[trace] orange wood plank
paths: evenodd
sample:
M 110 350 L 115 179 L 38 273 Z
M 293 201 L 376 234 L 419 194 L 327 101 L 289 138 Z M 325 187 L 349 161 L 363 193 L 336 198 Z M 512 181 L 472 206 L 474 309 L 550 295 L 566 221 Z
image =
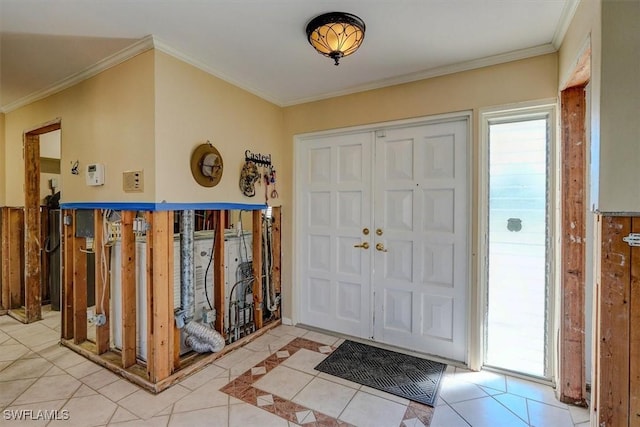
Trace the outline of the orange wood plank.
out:
M 61 298 L 61 332 L 62 338 L 68 340 L 72 339 L 74 335 L 73 322 L 74 305 L 73 292 L 74 284 L 73 269 L 74 249 L 73 244 L 74 228 L 72 224 L 63 226 L 61 240 L 61 253 L 63 262 L 62 269 Z M 75 218 L 75 211 L 71 210 L 65 210 L 62 212 L 63 224 L 65 218 Z
M 25 315 L 27 324 L 41 319 L 40 248 L 40 154 L 39 135 L 26 134 L 24 138 L 25 181 L 25 230 L 24 239 L 25 261 L 24 277 L 25 283 Z
M 254 311 L 256 330 L 262 328 L 263 324 L 263 296 L 262 273 L 262 210 L 254 210 L 252 219 L 253 259 L 252 264 L 254 280 L 253 287 Z
M 561 93 L 562 134 L 562 217 L 563 239 L 561 245 L 562 268 L 561 291 L 561 319 L 560 344 L 561 364 L 559 385 L 561 401 L 569 403 L 586 403 L 584 315 L 585 295 L 584 291 L 586 218 L 585 193 L 586 185 L 585 160 L 586 156 L 585 131 L 585 101 L 584 86 L 568 88 Z
M 597 297 L 599 316 L 599 353 L 597 381 L 598 385 L 597 411 L 598 419 L 597 425 L 610 426 L 629 426 L 629 385 L 630 355 L 629 336 L 630 307 L 631 251 L 629 246 L 621 239 L 631 231 L 631 219 L 627 217 L 619 217 L 603 216 L 601 222 L 602 226 L 601 245 L 601 262 L 600 293 Z
M 225 283 L 224 260 L 224 232 L 226 225 L 225 221 L 226 217 L 225 211 L 216 210 L 214 213 L 215 232 L 213 263 L 213 304 L 216 311 L 215 329 L 222 334 L 226 338 L 225 329 L 228 325 L 224 325 L 224 312 L 228 309 L 225 305 Z
M 73 229 L 73 235 L 72 239 L 73 245 L 73 327 L 74 341 L 77 345 L 87 340 L 87 256 L 85 252 L 86 248 L 86 239 L 81 237 L 76 237 L 76 218 L 74 218 L 72 227 Z
M 121 216 L 121 272 L 122 340 L 122 364 L 125 369 L 135 364 L 137 347 L 136 335 L 136 252 L 135 237 L 133 231 L 133 223 L 135 216 L 135 212 L 131 211 L 122 211 Z
M 150 380 L 155 383 L 160 381 L 170 376 L 173 368 L 174 341 L 173 298 L 173 212 L 155 212 L 151 231 L 153 242 L 153 361 L 153 370 Z
M 106 318 L 106 323 L 101 326 L 96 326 L 96 348 L 97 354 L 102 354 L 110 349 L 110 277 L 109 273 L 110 269 L 109 262 L 110 258 L 109 247 L 104 246 L 104 230 L 103 232 L 104 219 L 101 211 L 97 208 L 94 212 L 94 241 L 95 263 L 95 277 L 94 281 L 95 287 L 95 310 L 96 314 L 104 314 Z
M 155 354 L 154 341 L 154 314 L 154 297 L 153 293 L 154 289 L 153 248 L 154 244 L 153 233 L 154 214 L 151 212 L 145 212 L 145 219 L 149 227 L 146 237 L 147 244 L 146 247 L 146 285 L 147 299 L 146 304 L 147 326 L 147 378 L 151 380 L 154 370 Z M 140 332 L 145 334 L 145 331 Z
M 640 427 L 640 247 L 631 247 L 631 260 L 630 264 L 631 270 L 630 301 L 630 317 L 629 321 L 630 329 L 630 385 L 629 394 L 630 398 L 629 423 L 630 427 Z M 631 232 L 635 233 L 640 233 L 640 217 L 634 217 L 632 220 Z

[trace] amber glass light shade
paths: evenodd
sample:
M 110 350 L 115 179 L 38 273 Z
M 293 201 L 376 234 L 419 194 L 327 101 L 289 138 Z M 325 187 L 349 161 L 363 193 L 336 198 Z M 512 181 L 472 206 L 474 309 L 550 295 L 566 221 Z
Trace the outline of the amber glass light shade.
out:
M 335 65 L 339 65 L 339 60 L 355 52 L 360 46 L 364 40 L 365 28 L 364 22 L 358 17 L 352 14 L 341 12 L 331 12 L 319 16 L 311 20 L 307 26 L 306 30 L 309 43 L 321 54 L 334 59 Z

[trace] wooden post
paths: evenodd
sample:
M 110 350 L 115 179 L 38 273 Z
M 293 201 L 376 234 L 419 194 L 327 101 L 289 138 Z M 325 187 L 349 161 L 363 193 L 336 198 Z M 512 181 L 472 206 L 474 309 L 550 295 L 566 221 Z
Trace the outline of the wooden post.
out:
M 122 364 L 125 369 L 136 363 L 136 353 L 137 347 L 136 330 L 136 252 L 135 237 L 133 231 L 133 223 L 135 216 L 135 212 L 131 211 L 122 211 L 121 216 L 121 286 L 122 328 Z
M 262 210 L 253 210 L 252 229 L 253 235 L 252 239 L 253 243 L 253 257 L 252 266 L 254 279 L 253 289 L 254 311 L 254 315 L 256 330 L 259 330 L 263 325 L 263 297 L 262 274 Z
M 586 185 L 585 100 L 584 86 L 565 89 L 561 94 L 562 134 L 562 219 L 563 239 L 561 245 L 562 272 L 561 287 L 561 314 L 560 346 L 561 364 L 559 386 L 560 400 L 564 402 L 586 404 L 585 356 L 585 324 L 584 315 L 585 293 L 585 258 L 586 212 L 585 191 Z
M 225 211 L 217 210 L 213 212 L 216 233 L 213 245 L 213 295 L 214 300 L 213 304 L 216 311 L 215 328 L 222 336 L 226 338 L 225 329 L 224 320 L 225 310 L 229 309 L 225 305 L 225 292 L 224 251 L 224 232 L 226 227 L 225 216 Z
M 8 234 L 9 240 L 8 260 L 9 280 L 9 290 L 10 294 L 9 305 L 8 309 L 19 309 L 23 304 L 23 277 L 24 255 L 22 244 L 24 237 L 23 232 L 24 228 L 23 217 L 23 211 L 19 208 L 11 208 L 9 211 L 9 230 Z
M 25 266 L 24 272 L 25 290 L 25 320 L 27 324 L 41 319 L 41 296 L 40 273 L 40 181 L 40 156 L 39 135 L 27 133 L 24 137 L 25 183 L 25 203 L 24 234 Z
M 154 309 L 154 278 L 153 259 L 154 247 L 153 232 L 154 214 L 150 212 L 146 212 L 145 217 L 148 227 L 148 231 L 146 235 L 146 289 L 147 299 L 146 303 L 147 331 L 147 378 L 151 379 L 154 372 L 155 351 L 154 344 L 154 315 L 153 317 Z M 141 334 L 146 331 L 140 331 Z
M 281 236 L 282 212 L 281 207 L 273 207 L 272 214 L 273 223 L 272 221 L 273 261 L 272 269 L 273 273 L 273 278 L 272 278 L 276 294 L 281 295 L 281 242 L 282 234 Z M 281 317 L 281 309 L 282 303 L 280 303 L 280 307 L 278 309 L 278 317 Z
M 46 244 L 49 233 L 49 208 L 45 206 L 40 208 L 40 240 L 42 248 L 40 259 L 40 285 L 42 302 L 47 301 L 48 300 L 51 304 L 51 298 L 49 286 L 50 267 L 49 262 L 49 258 L 45 251 L 48 249 Z M 49 243 L 55 243 L 54 241 Z
M 61 292 L 61 335 L 63 339 L 72 339 L 74 335 L 73 321 L 74 305 L 73 291 L 74 285 L 73 269 L 74 251 L 74 227 L 72 223 L 67 224 L 67 220 L 75 222 L 75 210 L 62 210 L 62 223 L 63 225 L 61 239 L 61 253 L 63 258 Z
M 629 418 L 630 426 L 635 427 L 640 426 L 640 247 L 631 247 L 631 257 L 630 266 L 631 270 L 630 297 L 630 317 L 629 321 L 630 329 L 630 390 L 629 388 L 630 401 Z M 632 219 L 632 226 L 631 231 L 634 233 L 640 233 L 640 218 L 636 217 Z
M 10 297 L 10 249 L 9 208 L 3 207 L 1 210 L 0 221 L 1 219 L 1 229 L 0 233 L 1 239 L 1 257 L 0 261 L 1 271 L 2 292 L 0 296 L 0 305 L 6 310 L 11 308 Z
M 603 426 L 629 426 L 629 409 L 630 349 L 629 341 L 630 333 L 630 313 L 631 249 L 621 238 L 628 235 L 631 229 L 631 220 L 627 217 L 602 216 L 601 221 L 601 272 L 599 292 L 596 296 L 598 305 L 598 347 L 597 351 L 598 371 L 595 380 L 598 384 L 598 391 L 596 412 L 598 419 L 596 425 Z
M 109 273 L 110 269 L 109 262 L 110 258 L 109 253 L 109 247 L 104 246 L 104 219 L 100 209 L 94 210 L 94 242 L 95 264 L 95 310 L 96 314 L 104 314 L 107 322 L 101 326 L 96 326 L 96 350 L 97 354 L 102 354 L 110 349 L 110 324 L 109 319 L 110 309 L 110 280 Z
M 173 211 L 167 212 L 154 212 L 151 232 L 153 241 L 153 294 L 153 342 L 148 344 L 153 346 L 153 369 L 150 380 L 156 383 L 166 378 L 172 373 L 174 348 L 174 331 L 175 325 L 173 309 Z
M 73 333 L 74 341 L 77 345 L 87 340 L 87 265 L 86 246 L 86 239 L 82 237 L 78 237 L 76 231 L 76 217 L 74 217 L 72 223 L 73 235 L 72 233 L 73 251 Z

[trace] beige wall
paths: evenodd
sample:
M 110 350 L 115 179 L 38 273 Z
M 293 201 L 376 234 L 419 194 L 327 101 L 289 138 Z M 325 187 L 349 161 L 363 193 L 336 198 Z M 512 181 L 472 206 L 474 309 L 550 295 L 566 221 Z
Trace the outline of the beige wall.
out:
M 0 112 L 0 206 L 5 206 L 6 181 L 5 164 L 6 159 L 5 144 L 5 114 Z
M 5 205 L 24 206 L 23 184 L 24 176 L 24 162 L 22 156 L 22 136 L 25 130 L 33 130 L 42 124 L 60 118 L 62 123 L 61 140 L 61 172 L 62 202 L 139 201 L 152 201 L 154 194 L 154 86 L 153 78 L 154 56 L 152 51 L 148 51 L 61 92 L 6 114 L 6 172 L 2 176 L 7 177 Z M 122 170 L 145 169 L 145 193 L 141 194 L 122 192 Z M 85 169 L 88 163 L 104 162 L 106 173 L 104 187 L 88 187 L 85 183 Z M 80 167 L 80 175 L 71 175 L 71 164 L 78 159 Z
M 591 207 L 602 213 L 640 212 L 640 192 L 637 185 L 640 175 L 637 163 L 640 159 L 640 86 L 637 79 L 640 74 L 640 61 L 637 56 L 640 46 L 640 2 L 633 0 L 588 0 L 580 3 L 559 52 L 559 73 L 562 89 L 576 65 L 577 59 L 585 45 L 590 42 L 591 52 L 591 77 L 590 84 L 591 106 L 590 112 L 591 124 L 591 170 Z
M 256 204 L 265 203 L 263 186 L 256 187 L 256 197 L 244 197 L 239 189 L 239 176 L 244 160 L 245 150 L 271 155 L 273 164 L 279 172 L 290 168 L 283 155 L 283 113 L 281 108 L 164 53 L 156 51 L 155 85 L 156 89 L 156 184 L 158 201 L 181 202 L 227 202 Z M 224 170 L 221 182 L 215 187 L 202 187 L 193 179 L 190 168 L 190 156 L 194 148 L 208 140 L 218 149 L 223 158 Z M 280 199 L 268 201 L 273 205 L 279 205 Z
M 472 159 L 473 223 L 477 224 L 477 180 L 475 176 L 478 170 L 478 125 L 480 109 L 488 107 L 541 99 L 556 98 L 558 89 L 557 54 L 550 54 L 523 60 L 371 91 L 285 108 L 285 164 L 290 165 L 282 176 L 285 186 L 280 186 L 288 196 L 293 192 L 293 137 L 298 134 L 324 130 L 467 110 L 473 110 Z M 294 251 L 293 225 L 295 221 L 292 198 L 287 197 L 283 209 L 283 317 L 292 317 L 293 304 L 292 295 Z M 477 237 L 474 232 L 472 244 L 474 254 L 477 247 Z M 474 273 L 473 284 L 477 280 Z
M 640 212 L 640 169 L 638 165 L 640 159 L 640 0 L 614 1 L 606 0 L 602 4 L 602 34 L 600 114 L 600 168 L 599 177 L 598 208 L 600 212 Z

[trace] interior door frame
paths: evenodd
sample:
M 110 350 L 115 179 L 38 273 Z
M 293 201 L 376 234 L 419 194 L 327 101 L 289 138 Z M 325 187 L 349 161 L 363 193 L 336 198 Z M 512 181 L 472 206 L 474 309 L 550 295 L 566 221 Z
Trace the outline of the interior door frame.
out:
M 558 180 L 559 156 L 557 152 L 559 136 L 557 113 L 557 99 L 549 98 L 535 101 L 499 106 L 480 110 L 478 161 L 478 196 L 477 211 L 478 217 L 477 272 L 478 294 L 474 330 L 478 340 L 471 368 L 477 371 L 483 367 L 486 347 L 486 334 L 488 307 L 488 272 L 489 207 L 487 202 L 489 195 L 489 126 L 492 119 L 507 117 L 515 121 L 519 118 L 525 119 L 534 116 L 548 114 L 549 120 L 550 138 L 548 150 L 548 210 L 547 215 L 548 221 L 549 239 L 554 239 L 547 242 L 547 255 L 548 269 L 547 276 L 549 293 L 547 297 L 549 318 L 546 361 L 550 377 L 548 380 L 521 375 L 523 378 L 540 380 L 541 382 L 553 385 L 556 369 L 557 360 L 555 340 L 557 320 L 555 297 L 558 291 L 557 287 L 559 283 L 555 251 L 562 234 L 558 230 L 557 211 L 559 204 Z M 508 372 L 514 376 L 521 376 L 516 373 Z
M 299 242 L 303 227 L 302 220 L 302 207 L 300 194 L 303 190 L 299 175 L 304 172 L 301 168 L 301 156 L 304 151 L 302 147 L 306 140 L 322 137 L 344 135 L 356 133 L 370 132 L 374 133 L 378 130 L 430 124 L 465 119 L 468 125 L 467 130 L 466 165 L 467 169 L 467 202 L 469 207 L 467 229 L 469 237 L 467 248 L 467 314 L 466 361 L 468 365 L 477 351 L 472 345 L 476 342 L 473 323 L 476 319 L 474 315 L 476 306 L 476 300 L 479 295 L 473 285 L 474 281 L 474 258 L 475 236 L 473 232 L 475 225 L 476 218 L 474 214 L 476 207 L 473 203 L 476 189 L 473 185 L 473 179 L 476 171 L 473 160 L 474 147 L 473 129 L 474 119 L 472 110 L 465 110 L 457 112 L 440 114 L 407 119 L 389 121 L 293 135 L 293 177 L 294 181 L 292 198 L 293 214 L 292 253 L 292 273 L 293 283 L 303 283 L 300 251 L 301 247 Z M 301 293 L 298 286 L 292 286 L 292 304 L 291 319 L 283 318 L 283 324 L 295 325 L 300 321 Z M 370 320 L 371 336 L 373 333 L 373 319 Z
M 41 223 L 40 206 L 40 155 L 39 136 L 43 134 L 61 129 L 61 119 L 56 119 L 23 133 L 24 184 L 25 196 L 24 231 L 25 264 L 24 268 L 25 306 L 24 314 L 13 312 L 15 318 L 25 323 L 30 323 L 41 319 L 41 299 L 40 268 L 41 256 L 40 227 Z

